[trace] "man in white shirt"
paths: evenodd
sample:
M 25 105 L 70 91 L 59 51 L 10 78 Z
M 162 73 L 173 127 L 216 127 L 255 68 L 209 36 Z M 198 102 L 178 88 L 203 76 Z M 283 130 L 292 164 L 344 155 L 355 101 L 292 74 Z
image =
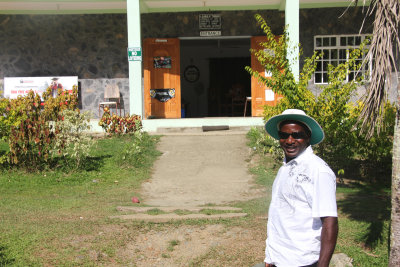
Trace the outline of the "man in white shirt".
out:
M 273 117 L 266 122 L 265 129 L 270 135 L 279 141 L 285 155 L 285 159 L 273 183 L 272 196 L 268 215 L 265 267 L 315 267 L 328 267 L 335 248 L 338 232 L 337 208 L 336 203 L 336 178 L 334 173 L 324 161 L 313 153 L 311 146 L 320 143 L 324 137 L 323 129 L 314 119 L 306 115 L 303 110 L 288 109 L 281 114 Z

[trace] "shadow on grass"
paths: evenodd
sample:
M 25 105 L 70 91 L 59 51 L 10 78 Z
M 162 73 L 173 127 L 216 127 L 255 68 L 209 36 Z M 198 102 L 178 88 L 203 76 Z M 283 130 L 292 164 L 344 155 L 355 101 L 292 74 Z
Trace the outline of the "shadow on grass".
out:
M 0 245 L 0 266 L 8 266 L 14 263 L 15 261 L 15 259 L 10 258 L 7 254 L 6 252 L 7 250 L 5 246 Z
M 105 164 L 106 160 L 107 159 L 112 157 L 112 155 L 101 155 L 103 156 L 87 157 L 83 158 L 82 161 L 78 167 L 76 165 L 76 161 L 72 159 L 58 158 L 54 159 L 52 163 L 50 165 L 55 167 L 54 169 L 58 168 L 62 170 L 69 171 L 74 168 L 77 171 L 99 171 L 104 164 Z
M 337 200 L 338 207 L 342 212 L 352 219 L 369 224 L 368 228 L 362 239 L 362 240 L 367 246 L 372 248 L 385 239 L 384 234 L 385 233 L 384 228 L 385 221 L 390 220 L 390 214 L 391 200 L 387 188 L 381 185 L 375 184 L 364 185 L 356 184 L 348 184 L 346 185 L 338 184 L 338 188 L 343 187 L 355 189 L 354 192 L 346 193 L 345 198 Z

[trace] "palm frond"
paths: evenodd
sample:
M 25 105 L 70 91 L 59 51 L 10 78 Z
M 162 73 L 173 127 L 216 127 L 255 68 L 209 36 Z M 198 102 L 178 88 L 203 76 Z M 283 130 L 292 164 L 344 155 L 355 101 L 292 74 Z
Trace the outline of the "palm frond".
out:
M 364 107 L 359 118 L 359 123 L 364 131 L 370 136 L 373 134 L 375 128 L 379 131 L 382 124 L 382 114 L 387 98 L 387 92 L 385 87 L 386 81 L 390 82 L 392 70 L 397 72 L 396 63 L 394 54 L 395 48 L 400 47 L 400 41 L 398 35 L 398 29 L 400 18 L 400 4 L 398 0 L 372 0 L 366 16 L 370 16 L 375 15 L 372 38 L 369 51 L 366 58 L 373 60 L 372 65 L 371 81 L 368 87 L 367 94 L 363 99 Z

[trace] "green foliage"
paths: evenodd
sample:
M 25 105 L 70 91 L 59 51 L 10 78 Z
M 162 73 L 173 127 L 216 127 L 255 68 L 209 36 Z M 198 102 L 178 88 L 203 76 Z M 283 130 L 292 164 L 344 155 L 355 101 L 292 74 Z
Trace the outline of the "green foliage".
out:
M 260 25 L 267 37 L 267 41 L 262 43 L 261 42 L 262 49 L 250 51 L 256 55 L 257 59 L 266 70 L 273 75 L 270 77 L 264 77 L 257 72 L 246 66 L 246 69 L 249 73 L 276 93 L 284 96 L 284 98 L 279 105 L 273 107 L 269 106 L 265 108 L 265 116 L 269 117 L 273 115 L 281 113 L 285 108 L 285 106 L 289 106 L 300 109 L 305 110 L 312 106 L 315 101 L 314 95 L 307 89 L 308 83 L 316 67 L 316 61 L 320 57 L 315 53 L 310 59 L 306 59 L 302 72 L 299 78 L 299 82 L 296 82 L 295 76 L 293 74 L 290 69 L 290 63 L 288 59 L 289 49 L 289 39 L 286 30 L 282 36 L 275 36 L 265 21 L 260 15 L 255 15 L 256 19 Z
M 127 138 L 130 140 L 122 149 L 119 154 L 118 159 L 119 163 L 123 166 L 127 166 L 136 168 L 144 165 L 148 166 L 148 160 L 149 154 L 148 147 L 154 142 L 152 137 L 146 132 L 137 131 L 132 134 L 129 134 Z
M 70 158 L 74 159 L 74 167 L 76 168 L 81 167 L 82 159 L 89 156 L 90 150 L 93 144 L 93 140 L 87 133 L 90 129 L 90 112 L 86 112 L 82 113 L 78 110 L 72 110 L 64 109 L 60 114 L 62 119 L 56 122 L 55 127 L 58 131 L 58 133 L 55 138 L 55 142 L 52 148 L 53 157 L 54 156 L 60 155 L 65 158 Z
M 282 160 L 283 158 L 283 154 L 278 141 L 266 134 L 264 128 L 262 128 L 252 127 L 248 133 L 247 132 L 247 137 L 249 141 L 248 145 L 254 150 L 259 153 L 263 155 L 267 154 L 267 153 L 272 155 L 273 156 L 275 160 Z
M 37 169 L 45 163 L 51 158 L 50 151 L 54 148 L 56 137 L 59 133 L 57 122 L 63 119 L 60 113 L 64 110 L 74 110 L 77 105 L 77 87 L 75 86 L 71 93 L 59 89 L 57 97 L 53 98 L 50 94 L 50 87 L 43 95 L 43 103 L 38 94 L 35 94 L 32 90 L 25 96 L 20 96 L 16 99 L 1 99 L 0 104 L 0 112 L 3 115 L 0 120 L 0 135 L 2 139 L 8 141 L 9 147 L 9 153 L 0 157 L 0 163 L 5 164 L 6 159 L 9 164 L 14 165 Z
M 95 144 L 91 149 L 89 158 L 85 158 L 82 163 L 83 167 L 71 172 L 66 171 L 59 165 L 53 169 L 46 169 L 41 172 L 29 172 L 15 168 L 8 170 L 0 170 L 0 266 L 94 266 L 93 259 L 89 257 L 81 258 L 88 250 L 99 251 L 107 251 L 108 258 L 96 261 L 96 265 L 115 265 L 115 262 L 123 262 L 122 265 L 127 266 L 122 258 L 114 255 L 108 251 L 122 249 L 126 244 L 126 236 L 122 237 L 117 231 L 112 231 L 108 234 L 103 235 L 105 228 L 115 228 L 119 222 L 107 218 L 116 214 L 115 207 L 121 205 L 130 205 L 132 194 L 137 195 L 140 186 L 149 176 L 151 171 L 150 167 L 160 153 L 154 148 L 158 138 L 149 135 L 150 141 L 146 143 L 147 147 L 142 148 L 146 153 L 146 165 L 140 166 L 134 169 L 121 167 L 117 159 L 121 150 L 132 139 L 118 137 L 95 139 Z M 90 237 L 85 244 L 84 253 L 81 244 L 76 245 L 76 241 L 83 236 Z M 141 227 L 131 225 L 128 230 L 135 234 Z M 5 149 L 3 140 L 0 144 L 0 152 Z
M 317 120 L 324 130 L 325 134 L 325 140 L 315 147 L 316 152 L 328 162 L 334 170 L 339 170 L 349 175 L 368 174 L 368 170 L 390 170 L 392 142 L 395 119 L 395 107 L 389 103 L 386 104 L 384 118 L 384 131 L 379 134 L 376 132 L 372 138 L 366 141 L 366 136 L 358 129 L 354 127 L 357 123 L 361 109 L 362 103 L 355 103 L 349 102 L 359 86 L 363 85 L 364 78 L 360 73 L 355 80 L 346 81 L 348 71 L 360 69 L 361 59 L 366 52 L 364 43 L 357 49 L 349 50 L 347 62 L 328 66 L 328 74 L 329 84 L 322 86 L 320 95 L 316 96 L 308 89 L 308 83 L 316 69 L 317 61 L 324 54 L 315 54 L 310 58 L 305 58 L 303 68 L 297 81 L 291 72 L 287 58 L 289 38 L 286 32 L 279 38 L 273 35 L 268 25 L 260 15 L 255 16 L 267 36 L 267 41 L 261 44 L 263 49 L 256 51 L 252 51 L 256 56 L 258 60 L 273 77 L 264 78 L 257 72 L 248 67 L 245 68 L 261 82 L 283 97 L 276 106 L 264 106 L 264 117 L 265 121 L 289 108 L 294 108 L 303 110 L 309 115 Z M 353 168 L 356 163 L 359 168 Z
M 49 121 L 55 121 L 59 120 L 58 116 L 62 111 L 67 110 L 73 110 L 77 108 L 78 104 L 78 90 L 77 86 L 73 86 L 72 93 L 59 88 L 57 92 L 57 97 L 52 97 L 52 90 L 50 87 L 42 94 L 44 104 L 44 108 L 42 112 L 45 119 Z
M 129 115 L 122 117 L 115 114 L 111 114 L 109 108 L 105 106 L 103 115 L 98 124 L 108 133 L 112 135 L 115 134 L 120 135 L 122 134 L 133 133 L 142 129 L 142 124 L 140 116 L 136 115 L 129 116 Z

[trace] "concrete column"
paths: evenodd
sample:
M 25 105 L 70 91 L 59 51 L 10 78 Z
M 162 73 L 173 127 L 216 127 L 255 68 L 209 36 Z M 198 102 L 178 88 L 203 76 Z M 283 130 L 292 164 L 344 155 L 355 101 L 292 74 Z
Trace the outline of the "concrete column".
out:
M 289 44 L 290 46 L 288 56 L 290 63 L 291 69 L 297 81 L 299 77 L 299 46 L 298 48 L 299 40 L 299 0 L 286 0 L 285 7 L 285 23 L 288 27 L 287 31 L 289 36 L 290 43 Z
M 129 61 L 129 95 L 130 115 L 134 114 L 139 115 L 143 118 L 143 101 L 142 78 L 142 61 Z M 141 47 L 141 34 L 140 11 L 140 5 L 139 0 L 127 0 L 127 15 L 128 47 Z

